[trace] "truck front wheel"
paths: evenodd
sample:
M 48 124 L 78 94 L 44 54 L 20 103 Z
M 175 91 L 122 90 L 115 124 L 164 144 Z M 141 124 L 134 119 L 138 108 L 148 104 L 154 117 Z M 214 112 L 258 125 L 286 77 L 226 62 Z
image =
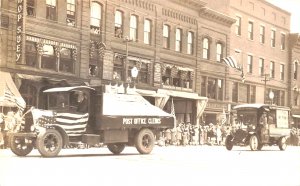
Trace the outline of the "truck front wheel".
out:
M 149 129 L 142 129 L 136 134 L 135 139 L 135 146 L 139 153 L 142 154 L 150 154 L 153 149 L 155 141 L 155 138 L 153 132 Z
M 10 147 L 12 152 L 18 156 L 25 156 L 29 154 L 33 149 L 33 145 L 31 140 L 29 140 L 24 137 L 14 136 L 12 136 L 9 138 L 10 142 Z
M 52 157 L 57 156 L 60 151 L 62 148 L 63 143 L 61 134 L 56 130 L 52 129 L 46 129 L 46 131 L 38 135 L 37 141 L 36 146 L 37 144 L 37 148 L 41 155 L 45 157 Z
M 120 143 L 117 143 L 113 144 L 108 144 L 107 146 L 110 151 L 114 154 L 119 154 L 124 150 L 125 146 L 125 144 Z

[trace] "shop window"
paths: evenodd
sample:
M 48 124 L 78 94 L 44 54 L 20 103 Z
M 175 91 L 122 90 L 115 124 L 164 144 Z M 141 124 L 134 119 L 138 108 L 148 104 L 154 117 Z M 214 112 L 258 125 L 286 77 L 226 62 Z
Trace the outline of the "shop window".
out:
M 36 107 L 37 90 L 34 86 L 26 82 L 26 80 L 22 80 L 22 83 L 19 90 L 21 95 L 26 103 L 26 109 L 30 109 L 32 106 Z
M 27 0 L 26 2 L 27 16 L 31 16 L 35 17 L 36 13 L 35 2 L 35 0 Z
M 123 62 L 126 59 L 122 56 L 116 56 L 114 59 L 113 75 L 113 80 L 123 80 L 124 75 L 123 70 L 124 69 Z
M 115 13 L 115 37 L 122 38 L 123 36 L 123 12 L 122 12 L 118 10 Z
M 163 74 L 162 78 L 163 84 L 168 86 L 171 85 L 171 68 L 166 68 L 164 73 Z
M 41 59 L 41 68 L 44 69 L 56 70 L 56 58 L 54 50 L 54 47 L 50 45 L 44 45 L 43 48 L 43 53 Z
M 93 2 L 91 3 L 90 18 L 90 33 L 95 34 L 100 34 L 101 28 L 101 23 L 102 11 L 102 7 L 99 3 L 95 2 Z
M 64 72 L 66 72 L 73 73 L 74 69 L 73 71 L 74 61 L 72 55 L 72 50 L 67 48 L 62 48 L 60 51 L 60 56 L 59 71 Z
M 57 19 L 57 13 L 56 0 L 46 0 L 46 19 L 53 20 L 51 21 L 56 21 Z
M 103 52 L 101 48 L 101 43 L 95 41 L 91 41 L 90 46 L 90 51 L 89 68 L 89 75 L 92 76 L 96 76 L 100 77 L 101 76 L 102 66 L 102 60 L 103 62 L 102 54 L 103 56 L 102 52 Z
M 67 0 L 67 15 L 66 22 L 68 26 L 73 26 L 73 27 L 75 26 L 76 12 L 76 3 L 75 1 L 77 0 Z
M 25 46 L 26 54 L 26 65 L 34 67 L 35 65 L 36 67 L 37 59 L 37 52 L 36 43 L 32 42 L 26 41 L 26 48 Z

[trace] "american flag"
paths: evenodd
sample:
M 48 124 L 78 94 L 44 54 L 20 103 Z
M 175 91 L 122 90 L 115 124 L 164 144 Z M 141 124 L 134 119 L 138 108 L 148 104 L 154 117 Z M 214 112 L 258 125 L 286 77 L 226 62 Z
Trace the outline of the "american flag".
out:
M 17 104 L 16 105 L 22 112 L 25 108 L 26 103 L 24 102 L 23 98 L 19 97 L 21 98 L 16 97 L 10 90 L 6 84 L 4 94 L 4 100 L 6 100 L 11 103 L 13 104 Z
M 89 114 L 87 113 L 74 113 L 60 112 L 56 112 L 48 110 L 37 109 L 33 109 L 32 111 L 33 115 L 33 120 L 34 118 L 35 123 L 41 126 L 49 125 L 58 126 L 64 129 L 69 136 L 79 136 L 85 133 L 87 124 L 88 122 Z

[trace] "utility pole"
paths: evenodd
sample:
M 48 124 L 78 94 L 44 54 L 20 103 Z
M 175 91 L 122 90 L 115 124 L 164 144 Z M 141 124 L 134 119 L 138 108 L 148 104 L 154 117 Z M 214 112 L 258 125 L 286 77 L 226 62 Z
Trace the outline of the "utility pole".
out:
M 269 76 L 270 75 L 265 73 L 263 76 L 264 79 L 260 80 L 264 82 L 264 103 L 266 103 L 266 95 L 267 81 L 270 81 Z

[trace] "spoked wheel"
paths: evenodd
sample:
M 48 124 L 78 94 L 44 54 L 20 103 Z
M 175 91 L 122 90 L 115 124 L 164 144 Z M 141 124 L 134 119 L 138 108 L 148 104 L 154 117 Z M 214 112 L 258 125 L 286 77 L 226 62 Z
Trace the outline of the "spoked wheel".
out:
M 231 149 L 232 151 L 233 145 L 233 136 L 232 135 L 228 135 L 226 138 L 225 143 L 226 149 L 230 151 Z
M 45 132 L 40 134 L 37 139 L 37 146 L 38 150 L 42 156 L 47 157 L 53 157 L 57 155 L 59 155 L 58 154 L 62 148 L 62 138 L 61 134 L 57 131 L 53 129 L 46 129 L 46 131 Z
M 139 131 L 135 138 L 135 145 L 137 149 L 140 154 L 148 154 L 152 151 L 154 146 L 155 140 L 153 132 L 149 129 L 141 129 L 143 130 Z
M 113 144 L 108 144 L 107 146 L 110 151 L 114 154 L 119 154 L 124 150 L 125 146 L 125 144 L 120 143 L 117 143 Z
M 281 137 L 279 140 L 278 145 L 280 150 L 283 151 L 286 149 L 287 145 L 286 141 L 286 137 Z
M 253 152 L 254 151 L 258 150 L 259 145 L 259 141 L 256 135 L 252 135 L 250 138 L 249 142 L 250 148 Z
M 10 142 L 10 147 L 12 152 L 18 156 L 25 156 L 29 154 L 33 149 L 33 147 L 32 140 L 30 139 L 25 138 L 25 137 L 12 136 L 9 138 Z

